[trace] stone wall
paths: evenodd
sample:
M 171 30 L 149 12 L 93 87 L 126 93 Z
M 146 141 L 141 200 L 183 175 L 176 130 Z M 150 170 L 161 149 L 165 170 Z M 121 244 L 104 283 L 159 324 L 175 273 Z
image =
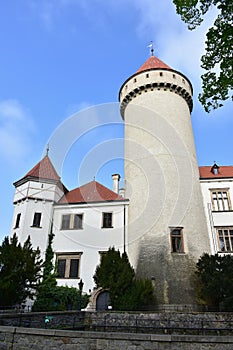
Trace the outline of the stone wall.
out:
M 132 332 L 142 333 L 165 334 L 222 335 L 233 335 L 233 313 L 218 313 L 164 312 L 151 313 L 129 312 L 88 312 L 69 311 L 65 312 L 35 313 L 0 314 L 0 326 L 22 327 L 33 328 L 41 328 L 74 330 L 101 331 L 116 332 L 120 331 L 129 333 Z M 46 316 L 50 318 L 51 322 L 45 323 Z
M 40 350 L 44 349 L 49 350 L 59 349 L 63 350 L 117 350 L 121 349 L 128 350 L 200 350 L 232 350 L 233 346 L 233 336 L 213 336 L 167 335 L 137 334 L 116 333 L 90 332 L 55 330 L 27 328 L 20 328 L 0 326 L 0 350 L 25 350 L 29 349 Z

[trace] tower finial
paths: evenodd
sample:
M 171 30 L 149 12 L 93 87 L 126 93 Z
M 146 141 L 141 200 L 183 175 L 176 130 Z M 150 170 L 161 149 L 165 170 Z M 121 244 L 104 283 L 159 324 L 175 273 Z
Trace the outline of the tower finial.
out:
M 148 46 L 150 49 L 151 56 L 154 56 L 154 47 L 153 42 L 152 40 Z
M 49 152 L 49 144 L 47 144 L 46 152 L 46 156 L 48 156 Z

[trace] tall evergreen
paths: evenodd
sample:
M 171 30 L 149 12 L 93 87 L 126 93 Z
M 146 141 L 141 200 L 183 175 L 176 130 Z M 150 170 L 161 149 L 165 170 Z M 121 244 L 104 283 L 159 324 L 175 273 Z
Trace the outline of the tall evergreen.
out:
M 32 298 L 34 295 L 38 285 L 41 274 L 42 261 L 40 257 L 40 253 L 39 249 L 33 250 L 31 243 L 30 236 L 28 237 L 23 246 L 19 242 L 15 233 L 12 238 L 6 237 L 0 247 L 0 306 L 9 307 L 16 305 L 19 305 L 25 302 L 27 298 Z
M 111 304 L 114 310 L 142 310 L 149 307 L 154 297 L 153 294 L 153 287 L 151 281 L 147 279 L 143 280 L 136 279 L 134 270 L 130 264 L 126 253 L 120 254 L 120 252 L 114 248 L 109 248 L 108 252 L 102 256 L 100 264 L 97 267 L 93 277 L 97 287 L 100 287 L 109 291 Z

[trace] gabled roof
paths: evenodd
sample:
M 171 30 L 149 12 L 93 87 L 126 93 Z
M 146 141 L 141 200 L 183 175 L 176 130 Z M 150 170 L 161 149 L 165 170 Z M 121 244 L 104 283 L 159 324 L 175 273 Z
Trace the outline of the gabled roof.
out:
M 213 171 L 213 166 L 201 166 L 199 167 L 200 179 L 208 179 L 227 178 L 233 178 L 233 166 L 218 166 L 218 172 L 216 175 Z
M 146 62 L 138 69 L 136 73 L 139 73 L 147 70 L 156 69 L 163 69 L 163 68 L 167 69 L 171 69 L 171 67 L 170 67 L 162 61 L 153 55 L 152 56 L 148 58 Z
M 124 198 L 96 181 L 92 181 L 88 183 L 70 191 L 62 197 L 60 201 L 59 200 L 59 204 L 84 203 L 96 202 L 111 201 L 115 201 L 124 200 Z

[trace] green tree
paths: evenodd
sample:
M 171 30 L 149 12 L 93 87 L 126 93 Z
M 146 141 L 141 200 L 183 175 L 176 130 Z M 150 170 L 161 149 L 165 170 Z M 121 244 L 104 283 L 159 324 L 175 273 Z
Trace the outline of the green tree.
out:
M 211 255 L 204 253 L 197 263 L 197 269 L 196 273 L 198 278 L 198 297 L 208 305 L 216 307 L 221 307 L 225 308 L 229 310 L 233 310 L 232 306 L 233 304 L 233 257 L 229 255 L 221 256 L 217 254 Z
M 206 71 L 202 76 L 202 92 L 198 97 L 204 108 L 208 113 L 211 109 L 215 109 L 222 106 L 224 101 L 228 99 L 232 90 L 233 84 L 233 56 L 232 52 L 233 42 L 233 27 L 232 22 L 233 4 L 232 0 L 173 0 L 173 2 L 176 6 L 176 12 L 180 15 L 182 20 L 187 23 L 190 30 L 194 29 L 202 23 L 203 17 L 212 6 L 216 7 L 218 11 L 218 14 L 213 25 L 208 31 L 206 37 L 206 52 L 201 59 L 201 67 Z
M 22 247 L 15 233 L 12 238 L 5 237 L 4 241 L 0 247 L 0 306 L 11 306 L 24 303 L 27 298 L 32 298 L 38 285 L 41 274 L 42 261 L 40 257 L 40 253 L 39 249 L 33 250 L 29 236 Z
M 53 251 L 52 246 L 54 235 L 52 231 L 52 224 L 51 229 L 48 238 L 48 243 L 45 254 L 45 260 L 43 264 L 43 275 L 37 290 L 36 297 L 33 307 L 33 311 L 38 311 L 55 310 L 58 304 L 56 298 L 55 299 L 57 285 L 56 276 L 54 269 L 53 260 L 54 255 Z
M 153 299 L 153 287 L 150 280 L 142 280 L 136 279 L 134 271 L 130 264 L 126 253 L 121 254 L 113 248 L 109 248 L 108 252 L 102 256 L 100 264 L 97 267 L 93 277 L 97 287 L 109 290 L 110 298 L 113 309 L 118 310 L 140 310 L 151 304 Z

